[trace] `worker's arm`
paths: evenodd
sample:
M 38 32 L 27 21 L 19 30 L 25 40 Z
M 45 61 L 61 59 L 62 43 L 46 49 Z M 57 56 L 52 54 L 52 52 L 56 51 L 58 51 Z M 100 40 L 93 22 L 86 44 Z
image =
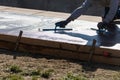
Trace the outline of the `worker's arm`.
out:
M 103 18 L 103 22 L 104 22 L 108 23 L 112 21 L 116 14 L 119 4 L 119 0 L 111 0 L 110 3 L 110 9 L 108 13 L 104 19 Z
M 81 14 L 85 12 L 90 5 L 92 0 L 85 0 L 81 6 L 74 10 L 70 16 L 70 18 L 69 16 L 66 20 L 55 23 L 55 25 L 61 27 L 61 28 L 65 28 L 66 25 L 70 22 L 74 20 L 80 16 Z
M 67 18 L 69 19 L 65 20 L 69 22 L 74 20 L 80 16 L 82 15 L 80 14 L 83 14 L 88 8 L 91 4 L 92 2 L 92 0 L 85 0 L 81 6 L 74 10 L 70 16 L 70 17 Z

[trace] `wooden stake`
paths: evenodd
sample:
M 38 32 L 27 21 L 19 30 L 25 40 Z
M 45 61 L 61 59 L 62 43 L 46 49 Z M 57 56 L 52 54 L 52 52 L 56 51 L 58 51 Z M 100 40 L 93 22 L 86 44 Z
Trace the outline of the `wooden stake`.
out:
M 95 51 L 96 40 L 94 38 L 93 41 L 92 46 L 90 50 L 90 54 L 88 60 L 88 62 L 91 62 L 92 57 Z
M 15 52 L 18 51 L 20 42 L 23 32 L 24 31 L 20 31 L 19 34 L 18 39 L 17 37 L 16 44 L 14 50 Z M 16 59 L 16 53 L 14 56 L 14 59 Z

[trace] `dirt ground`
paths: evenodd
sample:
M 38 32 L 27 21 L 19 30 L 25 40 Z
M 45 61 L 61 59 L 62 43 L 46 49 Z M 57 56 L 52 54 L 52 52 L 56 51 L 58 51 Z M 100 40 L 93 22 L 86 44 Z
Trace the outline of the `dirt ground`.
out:
M 54 58 L 52 57 L 35 54 L 23 53 L 17 53 L 17 59 L 13 59 L 13 56 L 15 53 L 8 52 L 10 53 L 1 52 L 0 55 L 0 80 L 120 80 L 120 66 L 110 65 L 106 64 L 94 63 L 90 63 L 81 61 L 69 60 Z M 45 76 L 47 73 L 47 72 L 51 74 Z M 15 77 L 16 75 L 19 79 L 17 79 Z M 13 69 L 12 71 L 11 67 L 14 67 Z M 18 67 L 16 68 L 15 67 L 16 65 Z M 15 68 L 16 69 L 16 73 L 15 70 Z M 45 71 L 46 71 L 46 73 L 44 73 Z M 17 71 L 18 69 L 18 73 Z M 43 72 L 44 74 L 43 76 Z M 21 77 L 23 78 L 20 78 Z

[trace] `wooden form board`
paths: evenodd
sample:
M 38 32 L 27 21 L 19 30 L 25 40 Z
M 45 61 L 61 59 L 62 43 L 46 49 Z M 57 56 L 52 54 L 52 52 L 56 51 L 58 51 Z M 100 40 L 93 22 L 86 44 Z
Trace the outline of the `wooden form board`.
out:
M 26 52 L 34 53 L 38 53 L 44 55 L 52 56 L 61 58 L 72 59 L 88 61 L 90 53 L 91 47 L 92 46 L 83 45 L 73 44 L 61 42 L 52 41 L 36 39 L 32 38 L 22 37 L 20 42 L 19 51 Z M 120 65 L 120 51 L 118 50 L 114 50 L 105 48 L 95 47 L 95 51 L 92 57 L 92 61 L 96 62 L 105 63 L 109 64 Z M 14 50 L 15 46 L 15 41 L 16 43 L 17 36 L 13 36 L 9 35 L 0 34 L 0 48 L 8 49 L 10 50 Z M 110 53 L 110 56 L 106 57 L 104 54 L 104 52 Z

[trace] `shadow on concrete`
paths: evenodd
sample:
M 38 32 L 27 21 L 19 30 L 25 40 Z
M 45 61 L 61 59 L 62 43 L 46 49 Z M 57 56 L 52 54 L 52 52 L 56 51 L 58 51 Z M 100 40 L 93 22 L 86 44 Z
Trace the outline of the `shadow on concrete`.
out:
M 107 32 L 104 34 L 103 35 L 99 34 L 98 33 L 97 29 L 96 32 L 98 35 L 91 36 L 79 33 L 69 32 L 57 32 L 60 34 L 66 34 L 70 36 L 81 38 L 88 41 L 86 45 L 91 45 L 91 41 L 93 41 L 93 39 L 97 40 L 97 44 L 99 44 L 96 46 L 103 46 L 110 47 L 114 46 L 119 43 L 120 43 L 120 30 L 116 25 L 116 27 L 111 29 L 111 31 Z

